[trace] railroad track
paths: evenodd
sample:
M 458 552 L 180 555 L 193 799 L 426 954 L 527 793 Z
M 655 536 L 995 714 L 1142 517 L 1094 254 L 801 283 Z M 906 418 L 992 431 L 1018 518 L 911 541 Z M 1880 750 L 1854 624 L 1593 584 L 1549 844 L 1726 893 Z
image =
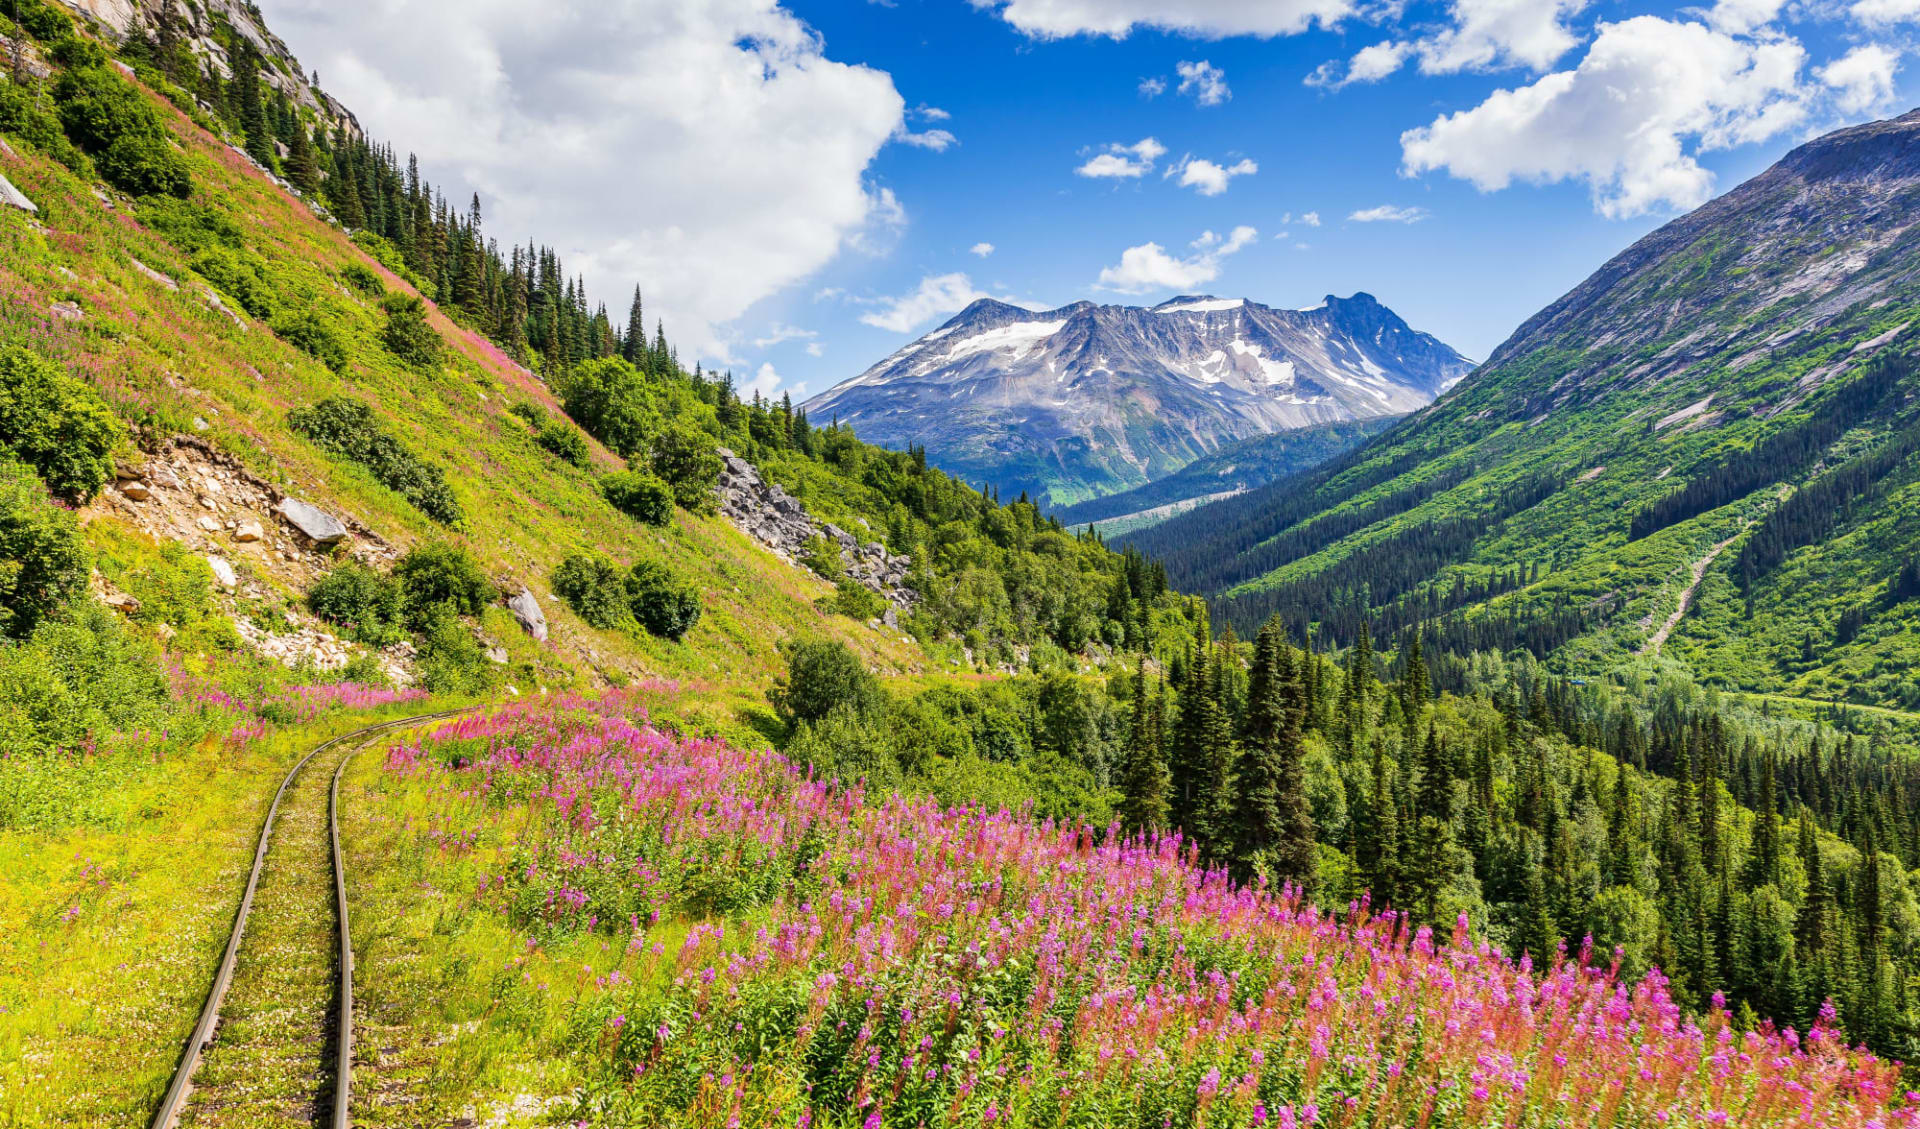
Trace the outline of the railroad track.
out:
M 338 823 L 338 783 L 351 756 L 385 733 L 459 716 L 465 710 L 450 710 L 374 724 L 317 745 L 289 771 L 276 792 L 260 829 L 255 855 L 227 945 L 197 1023 L 179 1059 L 171 1083 L 151 1123 L 152 1129 L 171 1129 L 180 1124 L 261 1124 L 260 1111 L 241 1108 L 242 1100 L 291 1106 L 290 1123 L 320 1124 L 323 1111 L 336 1129 L 349 1125 L 352 1052 L 353 960 Z M 315 923 L 330 908 L 337 930 L 337 950 L 282 954 L 248 952 L 249 987 L 277 1006 L 281 987 L 268 981 L 291 978 L 308 995 L 331 994 L 330 1004 L 308 1012 L 305 1024 L 286 1022 L 285 1009 L 260 1009 L 250 1018 L 262 1042 L 279 1044 L 257 1053 L 267 1056 L 267 1068 L 246 1062 L 245 1053 L 245 1034 L 228 1041 L 222 1019 L 248 937 L 247 930 L 275 842 L 275 826 L 290 795 L 294 823 L 275 858 L 276 878 L 271 893 L 278 909 L 289 908 Z M 302 778 L 311 763 L 337 751 L 338 759 L 323 797 L 318 780 Z M 331 903 L 317 906 L 312 895 L 320 869 L 331 869 Z M 327 1042 L 326 1014 L 331 1013 L 335 1056 L 330 1072 L 313 1046 Z M 207 1073 L 227 1075 L 194 1084 L 204 1060 L 230 1055 Z M 323 800 L 326 826 L 325 844 L 297 832 L 316 830 Z M 304 1096 L 283 1092 L 288 1088 L 312 1091 Z

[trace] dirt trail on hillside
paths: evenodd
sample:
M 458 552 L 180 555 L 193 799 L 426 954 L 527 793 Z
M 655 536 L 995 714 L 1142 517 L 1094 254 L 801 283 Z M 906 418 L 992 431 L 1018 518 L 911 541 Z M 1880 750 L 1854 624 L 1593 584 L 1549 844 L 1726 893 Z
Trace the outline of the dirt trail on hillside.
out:
M 1744 533 L 1744 530 L 1713 546 L 1707 555 L 1690 566 L 1691 576 L 1690 582 L 1681 595 L 1677 608 L 1639 650 L 1637 655 L 1657 654 L 1684 617 L 1705 574 L 1719 555 Z

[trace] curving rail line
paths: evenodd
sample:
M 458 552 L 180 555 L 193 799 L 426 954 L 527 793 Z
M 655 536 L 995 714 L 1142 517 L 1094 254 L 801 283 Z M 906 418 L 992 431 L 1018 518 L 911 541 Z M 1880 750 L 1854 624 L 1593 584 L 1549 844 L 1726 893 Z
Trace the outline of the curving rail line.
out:
M 382 722 L 335 737 L 315 747 L 288 771 L 274 796 L 259 833 L 254 859 L 223 957 L 206 998 L 198 1021 L 177 1063 L 171 1083 L 151 1123 L 152 1129 L 172 1129 L 191 1089 L 192 1078 L 212 1037 L 233 975 L 250 914 L 270 846 L 273 828 L 284 796 L 297 777 L 318 754 L 358 740 L 363 746 L 379 734 L 458 716 L 468 711 L 456 709 Z M 341 774 L 352 755 L 350 751 L 333 775 L 328 812 L 339 938 L 338 1053 L 334 1082 L 333 1127 L 344 1129 L 348 1124 L 352 1045 L 352 954 L 338 826 L 338 791 Z

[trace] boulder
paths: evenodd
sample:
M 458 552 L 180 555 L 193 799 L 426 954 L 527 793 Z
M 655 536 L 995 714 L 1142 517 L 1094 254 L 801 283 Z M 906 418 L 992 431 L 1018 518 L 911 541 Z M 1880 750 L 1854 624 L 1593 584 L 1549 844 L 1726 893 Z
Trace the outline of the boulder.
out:
M 139 611 L 141 604 L 139 600 L 131 595 L 123 593 L 113 593 L 104 597 L 104 603 L 108 607 L 129 615 L 133 614 Z
M 122 493 L 128 498 L 135 501 L 145 501 L 151 497 L 151 492 L 147 484 L 134 479 L 123 484 L 121 488 Z
M 547 641 L 549 632 L 546 617 L 535 595 L 523 585 L 517 594 L 508 600 L 507 607 L 524 630 L 537 641 Z
M 54 316 L 64 321 L 79 321 L 84 319 L 84 312 L 78 304 L 68 301 L 53 303 L 48 309 Z
M 290 525 L 317 544 L 325 545 L 337 543 L 347 538 L 349 531 L 339 520 L 308 503 L 290 497 L 282 499 L 275 511 Z
M 178 283 L 168 276 L 148 266 L 137 259 L 131 259 L 132 265 L 139 273 L 168 290 L 177 292 L 179 288 Z
M 264 536 L 264 531 L 259 522 L 248 521 L 240 524 L 233 534 L 234 541 L 241 543 L 248 543 L 260 541 Z
M 237 587 L 238 581 L 236 570 L 225 558 L 217 555 L 210 555 L 206 559 L 218 587 L 226 591 L 232 591 Z
M 0 176 L 0 203 L 25 211 L 31 214 L 37 214 L 38 210 L 36 205 L 3 176 Z

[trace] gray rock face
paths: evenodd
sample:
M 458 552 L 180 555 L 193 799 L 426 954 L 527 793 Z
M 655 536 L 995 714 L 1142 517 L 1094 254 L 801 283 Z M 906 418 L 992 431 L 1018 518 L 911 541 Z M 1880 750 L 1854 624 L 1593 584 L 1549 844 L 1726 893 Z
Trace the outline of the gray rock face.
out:
M 345 525 L 330 515 L 306 502 L 288 497 L 282 499 L 275 508 L 275 512 L 301 533 L 317 544 L 333 544 L 345 539 L 349 532 Z
M 867 440 L 891 447 L 923 446 L 932 462 L 960 476 L 1063 504 L 1162 478 L 1228 442 L 1318 424 L 1405 414 L 1423 407 L 1470 372 L 1473 363 L 1432 336 L 1417 331 L 1364 292 L 1305 310 L 1277 309 L 1246 300 L 1189 296 L 1148 308 L 1076 304 L 1040 313 L 989 300 L 977 301 L 944 326 L 804 405 L 811 419 L 848 422 Z
M 719 486 L 720 512 L 738 527 L 787 562 L 798 564 L 808 541 L 818 536 L 839 547 L 841 561 L 847 576 L 883 597 L 889 604 L 883 620 L 889 627 L 897 627 L 901 615 L 911 614 L 921 597 L 904 585 L 912 563 L 909 557 L 890 555 L 879 541 L 862 546 L 851 534 L 830 523 L 815 523 L 802 502 L 776 483 L 766 483 L 751 464 L 722 448 L 723 470 Z
M 517 593 L 507 601 L 507 607 L 524 630 L 535 640 L 544 642 L 548 639 L 549 629 L 544 612 L 533 592 L 523 585 Z
M 37 206 L 8 180 L 4 176 L 0 176 L 0 203 L 25 211 L 31 214 L 37 214 L 38 210 Z

